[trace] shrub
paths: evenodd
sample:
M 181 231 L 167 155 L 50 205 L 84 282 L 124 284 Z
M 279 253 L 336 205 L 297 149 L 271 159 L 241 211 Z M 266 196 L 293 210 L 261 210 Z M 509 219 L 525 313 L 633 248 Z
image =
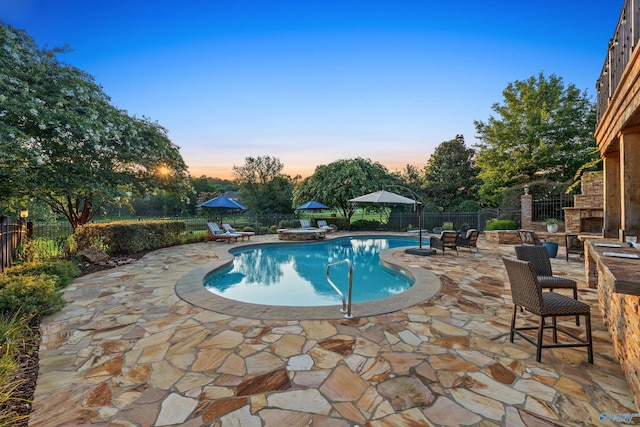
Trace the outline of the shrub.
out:
M 47 262 L 33 263 L 14 266 L 6 270 L 5 272 L 7 276 L 32 275 L 39 275 L 44 274 L 52 277 L 56 282 L 55 288 L 58 290 L 67 286 L 81 273 L 77 266 L 73 261 L 49 261 Z
M 17 254 L 18 262 L 31 263 L 41 261 L 46 261 L 65 258 L 70 254 L 71 248 L 71 243 L 67 241 L 69 239 L 65 238 L 59 238 L 55 240 L 40 238 L 30 240 L 25 244 L 18 247 Z
M 25 315 L 33 316 L 34 319 L 39 319 L 44 316 L 58 311 L 63 307 L 65 303 L 62 295 L 56 292 L 56 278 L 45 274 L 37 275 L 26 275 L 4 276 L 0 277 L 0 312 L 10 315 L 19 312 Z
M 127 221 L 109 224 L 88 224 L 76 230 L 75 237 L 79 249 L 90 248 L 99 248 L 111 255 L 128 255 L 143 251 L 156 249 L 181 243 L 183 238 L 182 234 L 186 231 L 186 224 L 182 221 Z
M 488 224 L 486 228 L 487 231 L 504 230 L 516 230 L 517 226 L 515 222 L 511 220 L 499 219 Z
M 386 225 L 381 222 L 376 220 L 366 220 L 363 219 L 352 222 L 350 225 L 350 230 L 384 230 Z
M 296 219 L 288 220 L 290 219 L 286 220 L 281 220 L 279 223 L 277 228 L 300 228 L 300 220 Z
M 16 396 L 16 389 L 26 381 L 25 379 L 15 379 L 14 374 L 19 366 L 18 359 L 23 352 L 27 351 L 27 345 L 33 338 L 29 325 L 31 318 L 28 316 L 23 316 L 17 312 L 10 316 L 0 315 L 0 426 L 8 426 L 15 425 L 21 420 L 27 418 L 27 415 L 19 415 L 12 410 L 11 401 L 23 400 Z
M 337 226 L 338 230 L 350 230 L 351 228 L 350 220 L 347 218 L 339 217 L 341 218 L 333 217 L 326 220 L 329 225 L 333 224 Z

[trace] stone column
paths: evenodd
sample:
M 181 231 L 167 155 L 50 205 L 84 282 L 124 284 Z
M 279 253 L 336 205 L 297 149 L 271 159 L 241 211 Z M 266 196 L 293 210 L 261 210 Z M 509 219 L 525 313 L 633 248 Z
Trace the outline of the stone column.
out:
M 615 238 L 619 238 L 619 231 L 621 227 L 621 203 L 620 180 L 620 158 L 619 151 L 606 153 L 604 160 L 604 227 L 604 237 Z
M 528 194 L 521 195 L 521 228 L 527 230 L 531 230 L 533 226 L 532 215 L 532 195 Z
M 622 133 L 620 140 L 620 180 L 621 184 L 620 188 L 621 200 L 621 239 L 625 235 L 639 236 L 640 229 L 640 134 L 636 128 L 634 133 Z

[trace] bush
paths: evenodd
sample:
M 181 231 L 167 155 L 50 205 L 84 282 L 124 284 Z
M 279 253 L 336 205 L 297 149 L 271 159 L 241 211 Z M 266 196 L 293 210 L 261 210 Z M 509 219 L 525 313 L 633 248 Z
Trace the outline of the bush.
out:
M 487 231 L 504 230 L 515 230 L 518 228 L 515 222 L 511 220 L 502 219 L 491 222 L 487 225 L 486 229 Z
M 288 220 L 290 219 L 286 220 L 281 220 L 279 223 L 277 228 L 300 228 L 300 220 L 296 219 Z
M 42 238 L 33 239 L 17 248 L 17 258 L 18 262 L 31 263 L 41 261 L 46 261 L 66 258 L 73 253 L 75 247 L 73 238 L 62 237 L 54 240 Z
M 44 316 L 58 311 L 64 306 L 65 302 L 61 295 L 56 290 L 56 278 L 45 274 L 29 275 L 4 276 L 0 277 L 0 312 L 8 315 L 12 315 L 18 312 L 24 315 L 30 315 L 35 319 L 39 319 Z
M 182 221 L 128 221 L 109 224 L 88 224 L 76 230 L 74 235 L 79 249 L 90 248 L 99 248 L 111 255 L 131 255 L 146 250 L 151 250 L 174 245 L 181 243 L 183 238 L 182 234 L 186 231 L 186 224 Z
M 22 353 L 24 353 L 32 342 L 33 336 L 29 324 L 31 318 L 28 316 L 23 316 L 17 312 L 10 316 L 0 315 L 0 426 L 9 426 L 18 424 L 18 421 L 27 418 L 27 415 L 18 415 L 12 408 L 11 401 L 18 401 L 23 399 L 16 397 L 16 389 L 24 383 L 27 379 L 15 379 L 16 368 L 20 368 L 19 358 Z
M 338 230 L 350 230 L 351 228 L 350 220 L 347 218 L 339 217 L 341 218 L 333 217 L 327 219 L 327 224 L 331 225 L 333 224 L 337 226 Z
M 5 273 L 8 276 L 33 275 L 40 275 L 44 274 L 52 277 L 56 282 L 56 290 L 62 289 L 70 284 L 81 272 L 73 261 L 49 261 L 47 262 L 33 263 L 14 266 L 6 270 Z
M 386 225 L 377 220 L 365 220 L 363 219 L 355 221 L 350 224 L 350 229 L 353 230 L 362 231 L 366 230 L 370 231 L 379 230 L 384 230 Z

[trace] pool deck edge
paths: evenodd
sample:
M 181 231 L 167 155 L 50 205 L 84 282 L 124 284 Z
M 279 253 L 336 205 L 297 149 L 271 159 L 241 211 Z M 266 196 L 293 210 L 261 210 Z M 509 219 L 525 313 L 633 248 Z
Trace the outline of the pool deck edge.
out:
M 206 290 L 203 284 L 205 277 L 232 262 L 233 256 L 226 251 L 219 255 L 218 261 L 206 266 L 192 270 L 181 277 L 175 285 L 175 292 L 183 301 L 200 308 L 232 316 L 237 316 L 265 320 L 336 320 L 346 317 L 340 311 L 341 305 L 321 306 L 279 306 L 248 303 L 233 300 L 216 295 Z M 395 253 L 407 249 L 403 247 L 382 251 L 379 256 L 382 263 L 402 270 L 413 277 L 415 282 L 409 289 L 401 293 L 381 299 L 352 304 L 352 317 L 367 317 L 397 311 L 430 299 L 439 292 L 441 284 L 437 275 L 426 269 L 406 263 L 394 257 Z

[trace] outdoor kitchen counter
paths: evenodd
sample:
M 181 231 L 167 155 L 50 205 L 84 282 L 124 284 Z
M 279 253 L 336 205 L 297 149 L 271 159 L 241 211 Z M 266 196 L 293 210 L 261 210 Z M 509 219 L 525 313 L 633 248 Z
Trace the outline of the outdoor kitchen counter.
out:
M 614 239 L 585 239 L 585 268 L 588 282 L 590 287 L 597 287 L 599 307 L 604 321 L 611 336 L 615 354 L 625 374 L 627 382 L 633 391 L 637 406 L 640 407 L 640 327 L 640 309 L 640 259 L 630 258 L 620 258 L 604 255 L 605 252 L 640 255 L 640 251 Z M 621 247 L 607 247 L 602 244 L 614 245 L 618 243 Z
M 611 287 L 613 292 L 621 294 L 640 296 L 640 258 L 628 258 L 608 256 L 604 252 L 630 256 L 634 255 L 640 257 L 640 251 L 635 248 L 628 247 L 628 245 L 617 240 L 600 238 L 596 239 L 585 239 L 585 270 L 589 287 L 595 288 L 605 279 Z M 609 247 L 600 245 L 617 245 L 622 247 Z

